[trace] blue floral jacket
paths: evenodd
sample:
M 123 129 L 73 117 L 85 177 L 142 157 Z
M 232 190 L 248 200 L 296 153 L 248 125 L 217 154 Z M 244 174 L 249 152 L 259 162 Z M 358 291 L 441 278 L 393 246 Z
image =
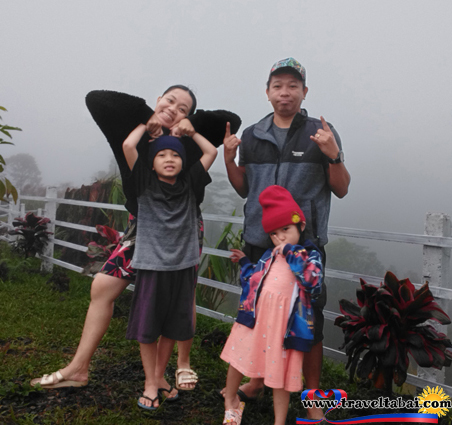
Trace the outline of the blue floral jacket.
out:
M 298 285 L 294 286 L 291 302 L 291 308 L 283 345 L 285 349 L 294 349 L 300 351 L 310 352 L 313 339 L 313 316 L 311 300 L 321 294 L 323 275 L 323 269 L 321 255 L 314 244 L 307 240 L 304 246 L 287 244 L 284 248 L 283 253 L 291 270 L 296 277 Z M 242 290 L 237 318 L 237 322 L 250 328 L 254 328 L 255 322 L 255 308 L 260 295 L 264 280 L 273 262 L 272 249 L 268 249 L 256 264 L 251 263 L 247 257 L 243 257 L 240 261 L 241 269 L 240 279 Z

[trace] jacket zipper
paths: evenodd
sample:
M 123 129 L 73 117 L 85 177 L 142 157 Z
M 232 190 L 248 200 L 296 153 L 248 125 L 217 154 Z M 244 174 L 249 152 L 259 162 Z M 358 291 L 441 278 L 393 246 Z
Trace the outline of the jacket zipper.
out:
M 260 295 L 261 286 L 263 281 L 267 274 L 274 259 L 273 255 L 271 255 L 270 262 L 268 266 L 268 267 L 263 266 L 265 267 L 265 270 L 263 275 L 260 280 L 256 293 L 256 295 L 253 308 L 253 317 L 255 320 L 256 316 L 256 306 L 258 298 Z
M 286 333 L 285 333 L 282 346 L 284 350 L 286 350 L 285 341 L 288 336 L 289 332 L 294 320 L 294 317 L 296 313 L 296 306 L 291 313 L 291 314 L 286 331 Z M 294 303 L 297 304 L 297 301 Z M 299 298 L 298 296 L 297 300 Z M 284 357 L 284 352 L 283 355 Z

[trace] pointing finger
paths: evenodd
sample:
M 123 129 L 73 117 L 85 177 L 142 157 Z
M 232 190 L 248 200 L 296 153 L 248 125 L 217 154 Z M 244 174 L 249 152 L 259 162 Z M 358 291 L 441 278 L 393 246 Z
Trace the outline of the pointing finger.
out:
M 331 131 L 329 126 L 325 120 L 323 116 L 321 116 L 320 119 L 322 123 L 323 129 L 325 131 Z
M 230 122 L 227 122 L 226 126 L 226 130 L 225 137 L 226 138 L 230 137 L 231 133 L 230 132 Z

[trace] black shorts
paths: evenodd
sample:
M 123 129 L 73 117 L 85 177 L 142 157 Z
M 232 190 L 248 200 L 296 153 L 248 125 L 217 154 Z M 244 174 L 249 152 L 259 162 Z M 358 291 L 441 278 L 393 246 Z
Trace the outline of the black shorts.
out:
M 322 289 L 321 294 L 317 297 L 312 299 L 312 305 L 314 316 L 314 333 L 313 346 L 324 340 L 323 330 L 324 324 L 324 318 L 323 311 L 327 301 L 327 291 L 324 278 L 322 284 Z M 246 241 L 243 251 L 252 263 L 257 263 L 268 248 L 263 248 L 249 244 Z M 322 260 L 323 270 L 325 270 L 326 258 L 324 247 L 320 247 L 319 250 L 322 255 Z
M 195 329 L 193 317 L 193 303 L 195 295 L 196 268 L 194 266 L 183 270 L 171 271 L 137 270 L 137 277 L 135 283 L 135 288 L 130 313 L 126 338 L 137 340 L 141 343 L 149 344 L 155 342 L 160 335 L 172 340 L 183 341 L 193 338 Z

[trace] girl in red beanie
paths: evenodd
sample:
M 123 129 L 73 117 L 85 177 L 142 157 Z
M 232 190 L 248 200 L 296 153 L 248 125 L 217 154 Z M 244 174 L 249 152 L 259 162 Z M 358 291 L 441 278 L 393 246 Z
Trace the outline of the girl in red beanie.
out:
M 313 338 L 313 317 L 311 301 L 314 295 L 320 294 L 322 281 L 322 267 L 321 256 L 317 248 L 310 241 L 305 241 L 301 244 L 305 221 L 304 214 L 289 192 L 281 186 L 274 185 L 265 189 L 258 198 L 263 210 L 262 224 L 275 246 L 264 254 L 257 264 L 252 264 L 242 251 L 232 249 L 231 261 L 240 263 L 242 291 L 237 319 L 221 355 L 222 359 L 229 363 L 225 394 L 225 415 L 223 424 L 240 424 L 245 403 L 240 401 L 237 392 L 241 381 L 244 375 L 253 378 L 263 378 L 266 386 L 273 388 L 275 425 L 284 425 L 288 411 L 290 392 L 302 391 L 302 374 L 303 352 L 310 351 Z

